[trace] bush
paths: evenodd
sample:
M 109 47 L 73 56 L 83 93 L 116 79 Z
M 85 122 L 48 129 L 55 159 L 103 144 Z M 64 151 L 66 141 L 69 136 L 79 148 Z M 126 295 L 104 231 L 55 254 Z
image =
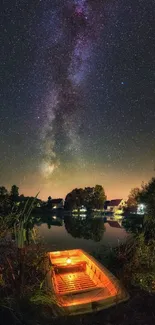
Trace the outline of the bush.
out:
M 95 258 L 97 258 L 106 267 L 114 274 L 115 274 L 126 287 L 130 287 L 134 286 L 145 290 L 151 292 L 155 291 L 155 240 L 146 241 L 145 234 L 146 233 L 142 233 L 131 237 L 128 237 L 127 241 L 123 244 L 121 244 L 114 248 L 103 247 L 93 254 Z
M 33 205 L 28 202 L 22 210 L 15 214 L 12 214 L 5 218 L 5 221 L 0 224 L 0 301 L 0 313 L 5 314 L 6 316 L 5 323 L 12 323 L 15 319 L 15 323 L 22 323 L 24 320 L 24 324 L 34 324 L 38 318 L 45 313 L 45 308 L 49 307 L 49 311 L 50 317 L 54 316 L 56 299 L 52 297 L 51 292 L 48 293 L 44 285 L 45 284 L 46 274 L 45 270 L 46 256 L 44 246 L 41 244 L 37 233 L 33 227 L 33 218 L 31 217 L 31 213 Z M 6 234 L 10 235 L 6 241 Z M 39 305 L 39 310 L 35 308 Z M 42 324 L 45 322 L 44 316 Z M 14 239 L 12 241 L 12 234 Z
M 122 270 L 124 279 L 127 283 L 132 285 L 137 286 L 148 291 L 154 291 L 155 275 L 155 240 L 151 240 L 147 243 L 146 241 L 144 233 L 143 233 L 131 239 L 130 239 L 124 244 L 117 248 L 116 253 L 117 258 L 120 265 L 122 262 Z

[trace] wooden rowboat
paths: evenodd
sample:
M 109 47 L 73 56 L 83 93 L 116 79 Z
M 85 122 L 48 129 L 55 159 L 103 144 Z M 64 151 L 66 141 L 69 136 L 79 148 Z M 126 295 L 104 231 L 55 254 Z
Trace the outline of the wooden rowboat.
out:
M 107 308 L 124 301 L 128 300 L 129 296 L 125 290 L 120 284 L 118 280 L 104 267 L 91 256 L 87 253 L 80 249 L 74 249 L 76 250 L 57 251 L 48 253 L 49 259 L 49 263 L 51 266 L 47 275 L 47 281 L 48 289 L 52 290 L 56 298 L 57 304 L 61 307 L 69 314 L 77 314 L 91 312 Z

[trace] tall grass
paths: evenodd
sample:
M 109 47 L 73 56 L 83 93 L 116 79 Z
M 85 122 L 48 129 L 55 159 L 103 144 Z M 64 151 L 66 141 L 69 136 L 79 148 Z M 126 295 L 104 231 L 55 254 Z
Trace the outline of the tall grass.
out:
M 49 306 L 51 317 L 52 315 L 53 317 L 55 308 L 50 307 L 56 305 L 56 299 L 50 294 L 52 293 L 46 291 L 44 284 L 46 275 L 44 268 L 46 256 L 44 246 L 40 241 L 37 233 L 34 228 L 34 221 L 32 215 L 33 207 L 34 209 L 37 196 L 34 200 L 26 201 L 25 207 L 13 210 L 4 220 L 2 217 L 2 222 L 0 225 L 0 231 L 3 239 L 8 231 L 13 237 L 15 239 L 8 242 L 0 241 L 0 309 L 6 314 L 10 315 L 11 319 L 20 323 L 25 323 L 25 313 L 27 314 L 28 322 L 34 318 L 30 314 L 36 312 L 36 305 L 40 306 L 39 311 L 40 313 L 44 305 Z M 37 319 L 37 315 L 34 315 Z

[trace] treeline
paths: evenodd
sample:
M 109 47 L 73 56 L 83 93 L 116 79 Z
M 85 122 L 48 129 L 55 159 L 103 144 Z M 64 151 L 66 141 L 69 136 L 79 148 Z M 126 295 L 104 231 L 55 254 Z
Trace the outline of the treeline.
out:
M 153 177 L 148 183 L 144 184 L 139 188 L 133 188 L 130 192 L 128 199 L 128 209 L 130 209 L 133 207 L 138 206 L 138 204 L 143 204 L 143 205 L 145 209 L 144 221 L 143 221 L 145 232 L 144 230 L 145 238 L 148 240 L 152 238 L 155 238 L 155 178 Z
M 33 199 L 34 201 L 34 197 L 27 197 L 22 194 L 20 196 L 19 191 L 19 187 L 16 185 L 12 185 L 10 190 L 6 189 L 6 187 L 2 186 L 0 186 L 0 215 L 6 215 L 10 213 L 13 209 L 14 208 L 18 206 L 24 206 L 29 199 L 30 203 Z M 37 205 L 37 202 L 41 202 L 42 201 L 37 198 L 35 200 Z
M 83 219 L 79 218 L 75 218 L 71 216 L 66 216 L 65 215 L 64 220 L 65 227 L 68 233 L 72 235 L 72 237 L 77 238 L 81 238 L 89 240 L 90 239 L 96 242 L 99 242 L 103 237 L 103 235 L 105 231 L 105 227 L 103 218 L 87 218 Z
M 0 186 L 0 198 L 4 198 L 8 196 L 13 199 L 17 198 L 19 195 L 19 187 L 15 185 L 12 185 L 11 189 L 10 190 L 10 191 L 3 186 Z
M 132 207 L 136 206 L 141 203 L 145 205 L 147 209 L 148 212 L 152 214 L 152 213 L 155 214 L 155 178 L 153 177 L 149 182 L 145 184 L 143 182 L 140 188 L 136 187 L 132 189 L 131 190 L 129 194 L 127 203 L 128 207 Z
M 99 209 L 103 209 L 104 205 L 104 203 L 106 200 L 106 195 L 104 189 L 101 185 L 97 185 L 94 187 L 85 187 L 84 189 L 80 188 L 76 188 L 74 189 L 69 193 L 67 195 L 65 199 L 65 209 L 70 211 L 74 209 L 79 209 L 83 206 L 88 210 Z

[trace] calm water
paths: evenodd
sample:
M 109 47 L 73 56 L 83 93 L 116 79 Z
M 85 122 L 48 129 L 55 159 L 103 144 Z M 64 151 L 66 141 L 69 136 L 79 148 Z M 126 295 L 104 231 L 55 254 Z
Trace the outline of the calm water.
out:
M 69 217 L 59 218 L 55 216 L 53 218 L 52 216 L 47 218 L 43 222 L 41 219 L 37 226 L 40 235 L 44 241 L 47 251 L 60 250 L 79 248 L 86 250 L 84 251 L 93 252 L 98 250 L 104 245 L 109 246 L 117 246 L 119 242 L 124 242 L 128 235 L 124 228 L 122 226 L 122 220 L 118 220 L 117 218 L 109 218 L 105 223 L 103 218 L 95 217 L 88 218 L 76 217 Z

